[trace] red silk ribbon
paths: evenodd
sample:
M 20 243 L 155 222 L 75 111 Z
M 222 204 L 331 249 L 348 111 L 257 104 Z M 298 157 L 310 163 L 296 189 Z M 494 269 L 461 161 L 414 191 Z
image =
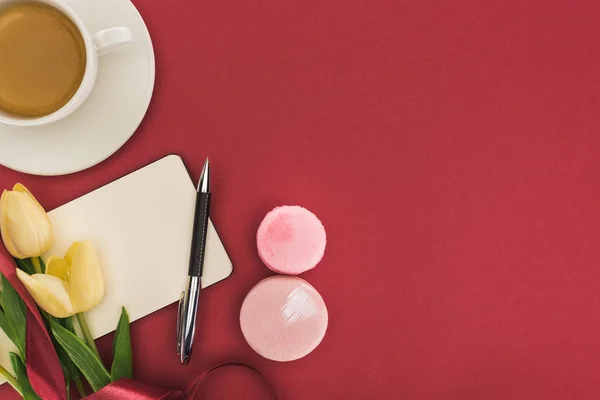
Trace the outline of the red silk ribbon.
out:
M 59 359 L 55 352 L 52 342 L 35 302 L 16 275 L 16 265 L 13 259 L 2 244 L 0 244 L 0 271 L 8 280 L 24 301 L 27 308 L 26 327 L 26 348 L 27 372 L 31 385 L 41 399 L 48 400 L 66 400 L 67 396 L 64 377 Z M 91 400 L 120 400 L 124 399 L 137 400 L 186 400 L 186 395 L 180 391 L 148 386 L 132 379 L 121 379 L 105 387 L 99 391 L 85 398 Z M 215 371 L 227 367 L 242 367 L 252 370 L 267 384 L 275 400 L 277 396 L 273 388 L 258 370 L 247 364 L 239 362 L 227 362 L 218 365 L 201 375 L 192 387 L 192 392 Z

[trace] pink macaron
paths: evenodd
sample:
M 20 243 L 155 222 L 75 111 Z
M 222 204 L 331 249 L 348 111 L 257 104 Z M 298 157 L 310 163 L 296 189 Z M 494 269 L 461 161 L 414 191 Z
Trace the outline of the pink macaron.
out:
M 299 206 L 283 206 L 276 208 L 267 214 L 260 225 L 257 232 L 257 245 L 259 256 L 268 268 L 278 273 L 292 275 L 297 275 L 313 268 L 322 260 L 326 245 L 326 232 L 321 222 L 311 211 Z
M 244 300 L 240 314 L 240 325 L 244 336 L 249 345 L 259 354 L 268 359 L 276 361 L 291 361 L 304 357 L 315 349 L 321 342 L 327 329 L 328 321 L 328 314 L 326 306 L 322 298 L 315 288 L 301 278 L 281 275 L 267 278 L 261 281 L 252 288 Z

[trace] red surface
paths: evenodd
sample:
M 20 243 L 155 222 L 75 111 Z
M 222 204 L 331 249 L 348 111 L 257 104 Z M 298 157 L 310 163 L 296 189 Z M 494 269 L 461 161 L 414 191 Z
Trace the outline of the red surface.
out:
M 133 324 L 136 376 L 144 382 L 182 388 L 210 366 L 229 358 L 252 362 L 274 382 L 284 400 L 331 399 L 600 399 L 600 113 L 600 3 L 596 1 L 340 1 L 180 1 L 136 0 L 153 36 L 157 60 L 156 92 L 149 112 L 139 131 L 115 156 L 88 171 L 65 177 L 32 177 L 0 169 L 0 187 L 22 180 L 48 208 L 54 208 L 166 154 L 180 153 L 196 179 L 205 156 L 211 155 L 214 165 L 214 205 L 212 216 L 237 268 L 233 277 L 205 292 L 195 356 L 189 367 L 180 366 L 174 352 L 174 305 Z M 238 313 L 247 290 L 270 273 L 261 263 L 255 248 L 254 234 L 264 214 L 277 205 L 295 203 L 308 207 L 324 222 L 329 238 L 324 260 L 317 268 L 303 275 L 324 297 L 330 312 L 330 328 L 321 346 L 304 360 L 283 364 L 263 360 L 246 345 L 239 328 Z M 106 355 L 110 354 L 111 336 L 99 341 Z M 11 398 L 2 387 L 0 397 Z

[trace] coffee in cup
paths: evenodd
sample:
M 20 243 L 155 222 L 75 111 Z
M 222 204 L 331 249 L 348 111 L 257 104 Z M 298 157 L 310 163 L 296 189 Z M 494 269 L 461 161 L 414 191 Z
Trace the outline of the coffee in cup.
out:
M 96 79 L 99 56 L 118 48 L 132 40 L 131 33 L 128 27 L 119 27 L 107 29 L 91 35 L 75 12 L 62 0 L 0 0 L 0 122 L 23 126 L 39 125 L 56 121 L 66 117 L 78 108 L 90 94 Z
M 16 116 L 29 117 L 38 117 L 50 114 L 62 108 L 74 95 L 82 82 L 86 65 L 86 52 L 83 38 L 75 24 L 64 13 L 53 7 L 43 3 L 33 2 L 29 3 L 14 3 L 0 10 L 0 110 Z

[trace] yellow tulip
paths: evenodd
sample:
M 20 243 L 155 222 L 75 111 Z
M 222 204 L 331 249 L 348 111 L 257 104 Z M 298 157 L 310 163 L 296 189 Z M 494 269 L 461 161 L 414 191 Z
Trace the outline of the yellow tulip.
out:
M 4 190 L 0 198 L 0 229 L 3 242 L 12 256 L 20 259 L 39 256 L 51 247 L 53 239 L 52 227 L 49 219 L 44 209 L 26 187 L 19 183 L 14 186 L 12 191 Z
M 101 301 L 104 295 L 104 283 L 98 259 L 90 242 L 74 242 L 63 258 L 51 257 L 48 260 L 45 274 L 36 274 L 30 275 L 17 268 L 17 275 L 39 306 L 54 317 L 63 318 L 92 309 Z

